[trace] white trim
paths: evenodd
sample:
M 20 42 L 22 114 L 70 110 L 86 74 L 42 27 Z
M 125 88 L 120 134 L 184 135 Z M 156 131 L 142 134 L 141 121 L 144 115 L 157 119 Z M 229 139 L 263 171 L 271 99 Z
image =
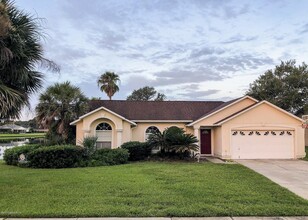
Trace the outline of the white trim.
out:
M 243 97 L 233 102 L 228 105 L 224 106 L 226 107 L 221 108 L 216 111 L 215 111 L 210 114 L 200 118 L 187 125 L 188 126 L 192 126 L 200 121 L 201 121 L 221 111 L 237 103 L 238 103 L 247 98 L 251 100 L 256 102 L 256 103 L 259 101 L 251 97 L 246 95 L 246 96 Z
M 193 122 L 193 120 L 131 120 L 134 122 L 138 122 L 136 123 L 140 122 L 149 123 L 154 123 L 152 122 L 157 123 L 162 123 L 171 122 L 175 123 L 179 122 L 177 123 Z
M 240 112 L 237 114 L 218 123 L 215 125 L 221 125 L 228 121 L 229 121 L 234 118 L 239 116 L 240 115 L 244 114 L 245 112 L 250 111 L 250 110 L 255 108 L 263 104 L 267 104 L 272 107 L 273 107 L 278 110 L 294 118 L 295 119 L 300 121 L 302 122 L 304 121 L 300 118 L 286 111 L 271 103 L 265 100 L 263 101 L 262 101 L 257 104 L 252 106 L 241 112 Z
M 136 123 L 133 123 L 135 122 L 129 120 L 118 114 L 102 106 L 102 107 L 96 109 L 80 117 L 76 120 L 70 123 L 70 125 L 74 125 L 82 119 L 92 114 L 101 110 L 104 110 L 124 120 L 134 125 L 136 125 Z

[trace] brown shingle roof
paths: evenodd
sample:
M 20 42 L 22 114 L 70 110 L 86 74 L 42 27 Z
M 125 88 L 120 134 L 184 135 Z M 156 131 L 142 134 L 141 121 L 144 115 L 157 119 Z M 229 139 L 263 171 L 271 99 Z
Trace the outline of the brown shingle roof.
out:
M 90 109 L 88 110 L 92 111 L 102 106 L 130 120 L 195 120 L 225 103 L 221 101 L 141 101 L 109 100 L 94 100 L 89 102 Z

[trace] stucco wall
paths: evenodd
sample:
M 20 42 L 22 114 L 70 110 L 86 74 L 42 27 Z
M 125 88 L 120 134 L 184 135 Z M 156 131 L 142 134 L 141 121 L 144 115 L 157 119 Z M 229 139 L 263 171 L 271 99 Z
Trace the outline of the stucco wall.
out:
M 82 142 L 84 137 L 84 133 L 82 128 L 83 126 L 83 122 L 81 121 L 77 123 L 76 126 L 76 145 L 81 145 Z
M 308 128 L 306 128 L 305 131 L 305 146 L 308 146 Z
M 214 114 L 209 117 L 202 120 L 195 124 L 194 123 L 194 127 L 199 128 L 197 127 L 204 126 L 210 126 L 219 121 L 229 116 L 230 115 L 235 113 L 255 103 L 256 102 L 248 98 L 246 98 L 241 101 L 230 106 L 225 109 L 221 110 L 221 111 Z
M 94 113 L 84 118 L 79 122 L 78 122 L 76 126 L 77 132 L 76 131 L 77 137 L 76 144 L 78 144 L 78 141 L 82 141 L 84 137 L 89 136 L 95 136 L 95 129 L 97 125 L 103 122 L 106 122 L 110 124 L 112 128 L 112 148 L 115 148 L 119 146 L 124 142 L 122 141 L 126 141 L 130 140 L 131 134 L 130 123 L 113 114 L 109 112 L 104 110 L 100 110 L 100 111 Z
M 220 127 L 216 127 L 212 129 L 212 130 L 214 137 L 213 144 L 215 145 L 213 146 L 214 152 L 214 156 L 221 157 L 222 155 L 222 128 Z
M 193 133 L 193 129 L 192 128 L 188 128 L 184 125 L 186 125 L 186 123 L 172 123 L 160 122 L 162 123 L 156 122 L 141 122 L 137 123 L 137 126 L 132 129 L 132 139 L 133 141 L 137 141 L 144 142 L 145 140 L 145 132 L 148 127 L 152 126 L 156 126 L 161 132 L 165 130 L 167 128 L 172 126 L 176 126 L 182 128 L 187 132 Z
M 295 158 L 299 158 L 304 157 L 305 153 L 304 142 L 304 130 L 301 126 L 301 122 L 290 116 L 265 103 L 263 103 L 255 108 L 242 114 L 235 118 L 234 118 L 222 125 L 222 144 L 223 148 L 222 157 L 226 159 L 230 158 L 231 132 L 232 129 L 253 130 L 251 129 L 264 130 L 294 130 L 295 132 L 294 140 L 295 148 L 295 153 L 294 151 Z
M 94 113 L 86 117 L 76 124 L 76 144 L 82 143 L 83 138 L 87 136 L 95 136 L 96 134 L 95 130 L 97 125 L 103 122 L 110 124 L 112 128 L 112 148 L 118 147 L 123 143 L 130 141 L 141 141 L 141 142 L 145 141 L 145 132 L 147 128 L 151 126 L 156 126 L 161 132 L 167 128 L 172 126 L 176 126 L 184 129 L 188 133 L 193 133 L 193 128 L 189 128 L 185 126 L 188 123 L 180 122 L 171 123 L 161 122 L 138 122 L 136 126 L 132 126 L 132 124 L 104 110 L 99 111 Z

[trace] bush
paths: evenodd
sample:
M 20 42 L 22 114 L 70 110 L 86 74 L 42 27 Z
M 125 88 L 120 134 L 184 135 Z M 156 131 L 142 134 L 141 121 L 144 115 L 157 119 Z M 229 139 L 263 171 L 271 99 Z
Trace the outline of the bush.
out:
M 85 150 L 85 152 L 87 156 L 91 156 L 97 149 L 96 144 L 98 137 L 92 136 L 88 136 L 90 137 L 85 137 L 81 143 Z
M 84 152 L 84 150 L 75 146 L 69 145 L 60 145 L 58 146 L 42 147 L 29 152 L 27 160 L 28 160 L 28 162 L 27 166 L 35 168 L 61 168 L 78 167 L 82 162 L 85 158 L 83 158 Z
M 6 149 L 4 153 L 4 157 L 3 158 L 7 165 L 13 165 L 17 166 L 19 163 L 19 157 L 22 153 L 23 154 L 26 156 L 26 160 L 28 158 L 28 154 L 32 151 L 39 148 L 41 146 L 36 144 L 37 145 L 32 144 L 34 145 L 28 145 L 17 147 L 9 148 L 11 149 Z
M 118 148 L 119 149 L 100 149 L 96 151 L 95 152 L 92 156 L 90 161 L 89 166 L 95 166 L 114 165 L 127 163 L 129 156 L 129 154 L 127 150 Z
M 186 158 L 191 156 L 190 152 L 197 151 L 198 151 L 199 148 L 197 144 L 198 140 L 194 135 L 185 133 L 184 129 L 176 127 L 177 126 L 171 126 L 173 127 L 166 128 L 163 132 L 159 132 L 154 134 L 151 134 L 148 139 L 148 142 L 150 146 L 155 147 L 160 147 L 160 154 L 158 155 L 161 155 L 165 157 L 176 158 Z
M 133 142 L 127 142 L 121 145 L 121 148 L 126 149 L 128 150 L 129 154 L 129 160 L 132 161 L 136 161 L 143 160 L 150 156 L 151 154 L 151 149 L 152 149 L 148 143 L 141 142 L 135 141 L 131 141 Z
M 16 147 L 12 148 L 5 151 L 4 158 L 6 164 L 11 165 L 36 168 L 69 168 L 74 167 L 95 166 L 114 165 L 127 163 L 129 155 L 128 151 L 125 149 L 103 149 L 97 150 L 91 155 L 86 154 L 87 149 L 70 145 L 43 146 L 39 145 L 26 145 L 28 146 Z M 19 162 L 19 156 L 23 153 L 26 157 L 25 163 Z

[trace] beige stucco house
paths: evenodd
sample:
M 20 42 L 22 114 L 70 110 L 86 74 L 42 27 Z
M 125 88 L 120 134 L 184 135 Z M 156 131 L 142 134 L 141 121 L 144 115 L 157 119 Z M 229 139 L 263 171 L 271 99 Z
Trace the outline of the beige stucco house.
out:
M 304 130 L 302 127 L 303 120 L 266 101 L 259 101 L 249 96 L 245 96 L 228 102 L 214 101 L 120 101 L 98 100 L 89 102 L 91 111 L 70 124 L 76 126 L 76 142 L 79 143 L 87 136 L 98 136 L 97 144 L 99 147 L 114 148 L 119 147 L 122 143 L 130 141 L 145 141 L 150 133 L 157 130 L 162 131 L 168 127 L 175 126 L 182 128 L 188 133 L 194 134 L 199 139 L 200 155 L 210 155 L 226 159 L 288 159 L 301 158 L 305 156 Z

